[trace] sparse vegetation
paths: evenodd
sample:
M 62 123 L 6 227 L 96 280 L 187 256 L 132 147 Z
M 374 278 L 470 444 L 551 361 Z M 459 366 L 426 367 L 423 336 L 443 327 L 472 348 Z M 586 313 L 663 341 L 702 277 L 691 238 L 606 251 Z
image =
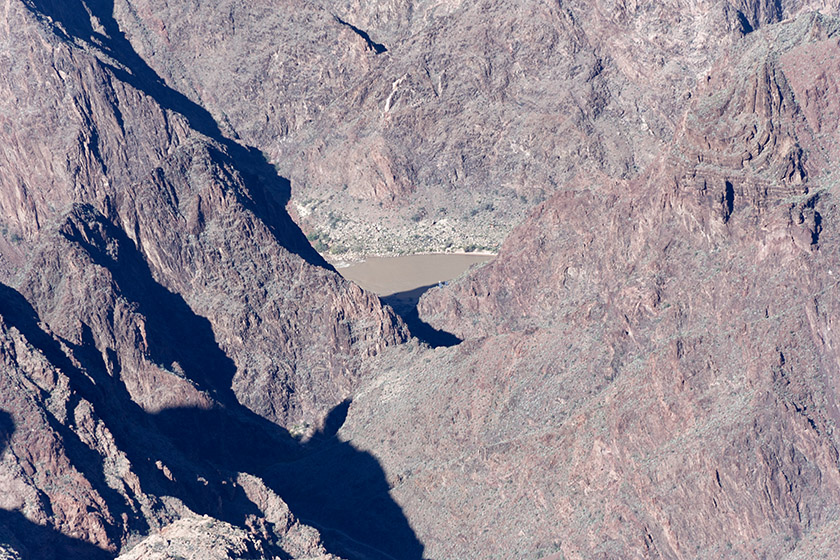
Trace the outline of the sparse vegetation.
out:
M 19 243 L 23 241 L 23 237 L 16 232 L 9 232 L 8 227 L 4 226 L 0 227 L 0 234 L 5 237 L 11 242 L 15 244 Z
M 328 215 L 328 225 L 330 229 L 334 229 L 342 223 L 346 221 L 346 219 L 332 211 L 330 211 Z
M 312 426 L 307 422 L 300 423 L 294 424 L 289 428 L 289 435 L 296 439 L 300 439 L 304 437 Z

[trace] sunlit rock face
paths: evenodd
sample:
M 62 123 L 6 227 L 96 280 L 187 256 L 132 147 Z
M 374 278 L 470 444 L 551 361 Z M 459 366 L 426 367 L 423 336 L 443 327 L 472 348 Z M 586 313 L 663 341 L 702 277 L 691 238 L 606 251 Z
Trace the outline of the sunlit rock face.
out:
M 0 520 L 0 558 L 811 558 L 836 554 L 840 476 L 838 470 L 837 254 L 836 206 L 838 13 L 831 2 L 338 2 L 7 1 L 0 27 Z M 310 244 L 332 255 L 499 248 L 495 261 L 421 297 L 409 329 L 388 305 L 340 276 Z M 421 327 L 449 342 L 429 346 Z

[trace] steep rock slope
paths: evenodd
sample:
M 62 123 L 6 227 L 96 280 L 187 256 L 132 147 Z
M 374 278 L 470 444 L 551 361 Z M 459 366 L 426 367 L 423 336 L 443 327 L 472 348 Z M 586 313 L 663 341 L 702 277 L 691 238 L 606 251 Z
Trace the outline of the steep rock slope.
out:
M 829 105 L 838 51 L 838 21 L 808 15 L 754 32 L 730 49 L 693 96 L 672 150 L 652 169 L 629 182 L 596 176 L 569 186 L 542 204 L 508 240 L 496 261 L 452 286 L 429 291 L 421 302 L 421 314 L 434 325 L 466 339 L 458 348 L 430 350 L 391 350 L 372 366 L 378 374 L 355 398 L 341 435 L 380 457 L 396 498 L 432 557 L 542 558 L 778 558 L 813 553 L 831 556 L 840 495 L 837 334 L 838 217 L 833 159 L 838 140 L 827 112 L 815 127 L 813 106 Z
M 158 428 L 158 423 L 127 399 L 120 398 L 126 391 L 103 371 L 83 367 L 77 357 L 86 349 L 74 349 L 46 329 L 27 302 L 8 287 L 1 286 L 3 298 L 0 313 L 0 356 L 2 360 L 2 436 L 0 537 L 7 553 L 26 559 L 111 558 L 119 548 L 182 517 L 192 520 L 194 508 L 244 525 L 235 538 L 252 544 L 252 558 L 309 557 L 326 554 L 316 531 L 298 522 L 281 499 L 255 476 L 223 474 L 190 461 Z M 168 532 L 177 535 L 208 528 L 185 521 Z M 198 554 L 215 552 L 194 540 L 190 543 Z M 227 449 L 222 440 L 217 451 L 224 453 Z M 226 525 L 209 523 L 214 528 Z
M 829 100 L 828 76 L 834 50 L 831 21 L 804 15 L 796 24 L 786 23 L 744 39 L 710 70 L 708 80 L 696 90 L 675 139 L 675 147 L 643 175 L 632 181 L 619 181 L 597 175 L 570 185 L 534 211 L 530 219 L 512 235 L 500 258 L 453 290 L 431 292 L 420 305 L 427 318 L 434 319 L 435 308 L 446 308 L 446 318 L 433 323 L 463 336 L 517 330 L 552 322 L 579 305 L 581 299 L 597 298 L 616 301 L 619 284 L 632 283 L 640 268 L 638 263 L 651 239 L 673 237 L 661 223 L 666 212 L 648 208 L 659 203 L 685 219 L 684 227 L 707 237 L 710 243 L 719 239 L 736 244 L 736 251 L 749 244 L 779 242 L 788 237 L 809 254 L 822 228 L 813 204 L 834 184 L 832 158 L 838 143 L 833 134 L 817 132 L 830 118 L 815 119 L 811 108 L 817 97 Z M 813 38 L 801 29 L 813 22 Z M 828 68 L 802 72 L 806 68 L 828 64 Z M 528 277 L 525 270 L 538 270 L 540 275 Z M 652 215 L 641 221 L 633 221 L 644 212 Z M 657 288 L 645 279 L 649 291 Z
M 74 6 L 51 9 L 48 4 L 11 3 L 6 41 L 10 71 L 3 82 L 6 126 L 11 140 L 3 145 L 3 195 L 5 279 L 19 287 L 52 326 L 70 340 L 78 321 L 91 325 L 85 313 L 108 315 L 108 308 L 92 308 L 84 299 L 82 286 L 61 292 L 77 274 L 96 282 L 89 269 L 53 261 L 67 255 L 58 250 L 50 233 L 61 228 L 61 237 L 95 246 L 81 227 L 62 223 L 73 204 L 89 204 L 85 220 L 101 223 L 93 229 L 113 227 L 101 241 L 101 252 L 110 241 L 137 248 L 133 257 L 152 287 L 136 295 L 147 298 L 149 289 L 175 294 L 196 314 L 208 318 L 221 345 L 236 363 L 235 387 L 257 412 L 284 423 L 315 420 L 348 395 L 359 359 L 405 337 L 396 319 L 375 300 L 327 269 L 285 213 L 282 202 L 287 184 L 257 153 L 222 138 L 209 115 L 161 83 L 118 36 L 85 35 Z M 299 403 L 288 400 L 300 381 Z M 95 336 L 106 336 L 110 328 L 97 328 Z M 76 48 L 62 38 L 78 42 Z M 315 344 L 302 344 L 306 336 Z
M 233 1 L 176 5 L 160 0 L 119 0 L 114 13 L 132 43 L 161 74 L 231 127 L 228 131 L 263 149 L 293 183 L 292 209 L 310 234 L 334 252 L 395 252 L 498 245 L 529 208 L 567 182 L 599 171 L 616 178 L 634 177 L 672 140 L 686 96 L 723 47 L 763 26 L 808 10 L 836 8 L 836 2 L 812 1 L 674 2 L 651 4 L 603 2 L 431 2 L 298 2 L 281 8 L 269 2 L 253 6 Z
M 224 137 L 209 114 L 160 80 L 120 34 L 82 4 L 16 0 L 6 2 L 0 36 L 4 72 L 0 78 L 0 216 L 0 313 L 5 321 L 1 401 L 4 425 L 2 543 L 22 557 L 87 558 L 113 554 L 177 519 L 205 515 L 243 529 L 252 548 L 270 557 L 312 557 L 327 554 L 317 531 L 297 521 L 277 491 L 283 481 L 266 479 L 269 467 L 318 452 L 327 462 L 335 459 L 321 447 L 327 414 L 348 397 L 360 382 L 360 362 L 407 338 L 405 327 L 376 297 L 341 279 L 314 251 L 284 210 L 289 185 L 258 152 Z M 370 546 L 359 535 L 314 512 L 308 520 L 332 529 L 327 547 Z M 397 527 L 406 521 L 388 508 L 355 517 Z M 291 466 L 291 477 L 320 491 L 328 504 L 330 490 Z M 382 477 L 375 459 L 365 471 L 372 486 Z M 316 441 L 303 446 L 282 425 Z M 330 507 L 354 513 L 354 504 L 341 502 Z
M 0 80 L 0 203 L 0 361 L 0 554 L 15 557 L 142 557 L 160 555 L 243 557 L 459 558 L 797 558 L 831 554 L 840 516 L 838 455 L 837 252 L 835 185 L 838 23 L 815 15 L 780 21 L 824 2 L 545 3 L 404 2 L 323 4 L 298 2 L 279 14 L 273 4 L 192 3 L 192 19 L 183 17 L 186 4 L 7 0 L 0 34 L 7 71 Z M 405 199 L 431 200 L 448 164 L 462 162 L 454 194 L 442 194 L 440 208 L 466 209 L 463 201 L 479 202 L 507 224 L 543 190 L 548 197 L 507 241 L 497 261 L 450 287 L 429 291 L 419 310 L 427 321 L 466 340 L 454 348 L 431 349 L 412 341 L 390 310 L 328 269 L 284 211 L 292 189 L 258 151 L 237 142 L 236 135 L 271 152 L 324 198 L 347 183 L 334 208 L 365 204 L 367 218 L 417 210 L 419 228 L 432 223 Z M 276 78 L 259 80 L 262 58 L 293 32 Z M 521 138 L 544 151 L 532 169 L 518 152 L 487 149 Z M 518 173 L 508 206 L 483 198 L 486 186 Z M 280 102 L 261 115 L 231 101 L 243 95 L 255 106 L 275 95 Z M 195 67 L 232 66 L 216 75 L 192 74 L 191 56 L 208 48 Z M 248 41 L 271 48 L 237 60 Z M 359 82 L 344 64 L 366 64 Z M 296 96 L 314 98 L 310 114 Z

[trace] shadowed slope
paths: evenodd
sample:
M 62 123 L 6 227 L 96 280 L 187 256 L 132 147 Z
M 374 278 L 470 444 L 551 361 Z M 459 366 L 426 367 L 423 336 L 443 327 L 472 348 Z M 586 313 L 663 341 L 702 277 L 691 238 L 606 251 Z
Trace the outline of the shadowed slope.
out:
M 139 478 L 137 485 L 150 497 L 175 497 L 192 509 L 241 526 L 263 513 L 236 483 L 238 472 L 263 476 L 274 463 L 293 461 L 312 452 L 315 444 L 301 448 L 283 429 L 241 405 L 231 389 L 236 367 L 228 349 L 222 350 L 214 329 L 227 308 L 210 318 L 194 311 L 188 294 L 163 283 L 161 260 L 153 271 L 148 250 L 169 259 L 164 245 L 140 244 L 140 226 L 175 225 L 162 220 L 127 228 L 117 210 L 149 218 L 150 207 L 131 206 L 135 198 L 159 196 L 152 185 L 120 185 L 99 211 L 86 204 L 74 206 L 55 240 L 44 233 L 42 246 L 55 243 L 41 262 L 30 261 L 30 277 L 19 287 L 30 300 L 10 288 L 3 291 L 14 304 L 13 321 L 50 362 L 57 364 L 72 386 L 70 409 L 86 398 L 115 436 L 113 445 L 125 454 Z M 165 85 L 133 50 L 111 17 L 111 2 L 25 2 L 57 35 L 94 54 L 116 77 L 147 95 L 164 108 L 184 116 L 191 126 L 223 147 L 206 149 L 210 160 L 224 152 L 224 163 L 242 175 L 247 193 L 240 197 L 238 192 L 212 209 L 227 219 L 234 204 L 241 204 L 271 230 L 279 245 L 322 269 L 330 268 L 312 248 L 284 210 L 290 186 L 258 152 L 225 138 L 207 111 Z M 277 249 L 274 242 L 233 247 L 237 258 L 251 249 L 277 268 L 266 272 L 280 278 L 272 293 L 247 293 L 255 286 L 244 284 L 242 306 L 279 302 L 271 318 L 303 341 L 293 317 L 299 312 L 293 290 L 308 289 L 307 279 L 319 288 L 334 291 L 331 312 L 350 319 L 338 325 L 323 320 L 318 337 L 335 336 L 334 352 L 346 352 L 333 362 L 328 355 L 323 362 L 344 373 L 352 367 L 349 345 L 391 328 L 377 321 L 394 315 L 382 311 L 375 299 L 345 285 L 331 273 L 312 268 Z M 342 503 L 335 507 L 355 512 L 356 519 L 370 514 L 369 523 L 399 528 L 385 544 L 395 550 L 423 550 L 397 505 L 391 501 L 390 506 L 369 514 L 355 509 L 355 504 Z M 146 517 L 157 513 L 131 511 L 124 520 L 118 517 L 132 496 L 107 494 L 117 514 L 110 528 L 115 546 L 130 532 L 147 532 Z M 342 549 L 342 542 L 362 541 L 369 550 L 383 546 L 355 530 L 314 514 L 312 520 L 335 531 L 328 547 Z M 84 445 L 74 446 L 71 460 L 106 495 L 100 460 Z M 365 455 L 365 482 L 359 490 L 388 488 L 375 458 Z M 170 386 L 204 406 L 178 406 L 179 395 L 167 394 Z M 310 382 L 322 373 L 310 364 L 294 364 Z M 64 420 L 52 427 L 72 441 L 74 427 Z M 320 485 L 311 471 L 297 474 L 310 488 Z M 207 220 L 213 234 L 237 224 Z M 190 247 L 206 259 L 217 247 Z M 135 395 L 144 390 L 153 396 L 141 404 Z M 225 236 L 207 236 L 199 240 L 209 245 Z M 240 185 L 224 184 L 211 195 L 225 189 L 234 192 Z M 161 394 L 165 404 L 155 408 L 154 393 Z M 228 277 L 204 273 L 221 284 Z M 363 324 L 350 333 L 354 316 Z M 213 184 L 225 181 L 212 173 L 208 173 Z M 175 264 L 188 267 L 197 263 L 186 259 Z M 176 203 L 160 212 L 181 211 Z M 182 162 L 186 168 L 192 162 L 187 154 Z M 277 386 L 293 392 L 280 379 Z M 187 285 L 196 279 L 185 274 Z M 320 494 L 329 501 L 329 489 Z M 231 276 L 248 274 L 244 269 Z
M 290 196 L 290 182 L 279 174 L 258 149 L 240 144 L 224 135 L 210 113 L 181 93 L 165 84 L 161 77 L 137 54 L 113 17 L 113 0 L 72 0 L 57 2 L 50 0 L 27 0 L 26 4 L 42 19 L 47 18 L 54 32 L 60 37 L 73 42 L 82 42 L 96 47 L 93 52 L 101 51 L 105 56 L 100 59 L 118 78 L 152 98 L 163 108 L 179 114 L 186 118 L 191 128 L 223 145 L 242 172 L 253 203 L 247 207 L 268 226 L 281 244 L 308 262 L 329 269 L 333 269 L 311 246 L 305 236 L 284 210 Z M 95 19 L 84 17 L 88 11 Z M 93 22 L 98 23 L 98 29 L 94 29 Z
M 114 557 L 106 551 L 84 541 L 68 537 L 51 528 L 33 523 L 19 512 L 0 509 L 0 556 L 6 558 L 5 554 L 22 553 L 22 557 L 43 560 L 86 559 L 95 560 L 105 560 Z M 2 456 L 15 431 L 15 424 L 10 414 L 0 408 L 0 456 Z
M 418 310 L 418 304 L 422 295 L 430 289 L 438 286 L 438 283 L 409 290 L 389 295 L 381 298 L 383 302 L 391 306 L 399 316 L 403 319 L 413 335 L 423 342 L 434 348 L 454 346 L 461 342 L 460 338 L 447 331 L 435 328 L 420 318 Z
M 236 366 L 219 346 L 209 320 L 194 313 L 180 295 L 171 292 L 155 281 L 145 259 L 126 235 L 89 206 L 78 206 L 60 231 L 70 250 L 88 257 L 94 276 L 106 278 L 110 290 L 143 318 L 146 360 L 163 367 L 177 362 L 179 374 L 200 391 L 213 396 L 207 407 L 169 407 L 150 415 L 136 405 L 120 378 L 135 373 L 107 367 L 88 326 L 84 325 L 81 344 L 67 344 L 85 371 L 75 367 L 53 338 L 41 330 L 38 316 L 25 299 L 12 289 L 3 287 L 3 312 L 8 312 L 15 326 L 54 363 L 62 366 L 80 395 L 93 403 L 141 474 L 145 491 L 179 497 L 194 512 L 206 514 L 243 527 L 250 517 L 264 515 L 237 483 L 238 473 L 248 473 L 264 479 L 303 521 L 322 530 L 326 548 L 352 558 L 421 558 L 422 548 L 397 504 L 390 498 L 384 473 L 374 457 L 334 438 L 346 415 L 349 402 L 341 403 L 328 417 L 321 432 L 307 444 L 297 444 L 285 430 L 241 405 L 230 388 Z M 72 458 L 96 481 L 95 462 L 83 457 L 91 452 L 80 444 Z M 143 519 L 130 518 L 129 530 L 146 531 Z M 114 494 L 107 497 L 117 512 L 125 498 Z M 162 478 L 157 462 L 167 465 L 173 474 L 171 479 Z M 72 431 L 56 425 L 72 441 Z M 99 483 L 96 488 L 107 495 L 107 486 Z M 161 446 L 160 434 L 169 441 Z

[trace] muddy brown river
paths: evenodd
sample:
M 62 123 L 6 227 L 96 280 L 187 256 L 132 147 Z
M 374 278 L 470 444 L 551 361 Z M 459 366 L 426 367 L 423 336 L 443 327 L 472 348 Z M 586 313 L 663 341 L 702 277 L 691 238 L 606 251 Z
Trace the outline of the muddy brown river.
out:
M 406 292 L 454 279 L 474 265 L 491 260 L 495 255 L 483 254 L 420 254 L 396 257 L 368 257 L 365 261 L 337 269 L 344 277 L 357 283 L 362 287 L 383 297 L 398 293 Z

